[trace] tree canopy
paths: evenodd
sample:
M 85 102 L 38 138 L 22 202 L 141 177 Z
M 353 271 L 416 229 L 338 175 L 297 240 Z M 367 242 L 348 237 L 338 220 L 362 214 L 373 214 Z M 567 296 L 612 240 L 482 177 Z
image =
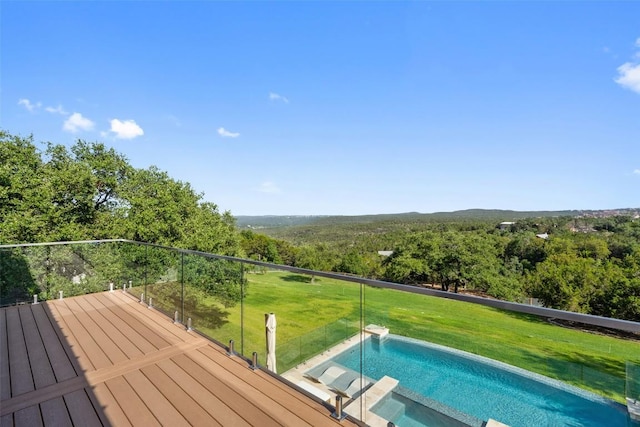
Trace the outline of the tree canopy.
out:
M 194 191 L 190 184 L 176 180 L 154 166 L 144 169 L 134 168 L 123 155 L 101 143 L 79 140 L 69 148 L 63 145 L 47 144 L 45 150 L 40 150 L 31 137 L 22 137 L 0 130 L 0 243 L 13 243 L 110 238 L 122 238 L 231 255 L 241 255 L 239 234 L 236 230 L 234 219 L 229 212 L 220 213 L 216 205 L 203 200 L 203 195 Z

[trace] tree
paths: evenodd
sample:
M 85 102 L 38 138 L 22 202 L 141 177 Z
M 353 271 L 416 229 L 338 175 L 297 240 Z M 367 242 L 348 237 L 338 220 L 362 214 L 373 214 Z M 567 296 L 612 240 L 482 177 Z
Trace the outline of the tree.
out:
M 367 273 L 368 269 L 365 258 L 359 253 L 354 250 L 352 250 L 346 253 L 348 254 L 342 256 L 340 262 L 336 265 L 335 270 L 339 272 L 363 276 Z
M 545 244 L 545 240 L 537 237 L 533 232 L 522 232 L 514 235 L 507 244 L 505 248 L 504 255 L 505 259 L 509 259 L 515 257 L 521 263 L 524 270 L 529 271 L 535 268 L 538 263 L 543 261 L 546 257 Z
M 318 244 L 314 246 L 304 246 L 300 248 L 296 257 L 296 267 L 313 270 L 324 271 L 331 271 L 334 264 L 334 260 L 335 256 L 331 253 L 326 245 L 322 244 Z M 315 275 L 310 278 L 312 284 L 315 280 Z
M 533 297 L 539 298 L 545 306 L 558 309 L 584 313 L 590 313 L 591 299 L 595 297 L 602 285 L 601 263 L 596 260 L 578 257 L 569 253 L 551 254 L 545 261 L 537 265 L 535 272 L 529 276 L 530 291 Z
M 39 151 L 34 144 L 32 136 L 24 137 L 13 135 L 0 129 L 0 224 L 0 243 L 15 243 L 29 241 L 39 241 L 45 239 L 48 233 L 47 226 L 47 216 L 50 210 L 50 204 L 48 190 L 44 177 L 44 165 Z
M 153 166 L 148 169 L 135 170 L 123 186 L 123 210 L 126 217 L 125 225 L 128 238 L 139 241 L 171 245 L 184 240 L 185 234 L 193 231 L 186 227 L 187 219 L 196 212 L 200 196 L 194 192 L 189 184 L 171 179 L 166 172 L 161 171 Z

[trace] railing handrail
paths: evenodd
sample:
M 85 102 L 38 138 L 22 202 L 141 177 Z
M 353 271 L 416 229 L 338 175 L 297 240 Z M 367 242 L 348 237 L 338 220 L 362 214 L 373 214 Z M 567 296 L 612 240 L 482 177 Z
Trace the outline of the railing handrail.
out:
M 128 243 L 165 249 L 188 255 L 195 255 L 207 258 L 219 259 L 265 267 L 290 272 L 368 285 L 373 287 L 390 289 L 471 303 L 521 313 L 535 315 L 546 318 L 563 320 L 635 333 L 640 333 L 640 322 L 598 316 L 524 304 L 438 290 L 402 284 L 331 272 L 326 272 L 230 256 L 214 254 L 195 250 L 185 249 L 125 239 L 103 239 L 99 240 L 65 241 L 38 243 L 8 244 L 0 245 L 0 249 L 7 249 L 23 247 L 53 246 L 77 244 L 116 243 Z

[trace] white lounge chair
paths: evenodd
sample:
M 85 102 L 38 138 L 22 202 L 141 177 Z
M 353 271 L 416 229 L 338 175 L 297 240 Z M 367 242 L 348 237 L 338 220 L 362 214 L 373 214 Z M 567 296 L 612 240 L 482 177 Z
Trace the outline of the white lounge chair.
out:
M 336 388 L 335 391 L 340 394 L 348 398 L 352 398 L 358 392 L 365 389 L 371 382 L 367 380 L 363 380 L 361 388 L 361 384 L 360 377 L 352 380 L 348 387 L 345 389 L 340 389 Z
M 308 377 L 314 381 L 328 385 L 341 375 L 345 373 L 345 370 L 336 366 L 330 366 L 319 376 L 317 377 L 307 374 Z

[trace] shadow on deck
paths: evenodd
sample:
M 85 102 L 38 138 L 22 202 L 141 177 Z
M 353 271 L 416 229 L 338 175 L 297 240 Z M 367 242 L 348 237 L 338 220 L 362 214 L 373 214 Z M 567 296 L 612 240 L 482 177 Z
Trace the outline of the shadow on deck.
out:
M 332 408 L 295 389 L 264 371 L 249 369 L 246 361 L 239 357 L 229 357 L 224 348 L 172 322 L 159 312 L 149 309 L 127 294 L 118 291 L 87 295 L 42 303 L 0 309 L 0 426 L 34 426 L 43 425 L 110 426 L 197 425 L 216 426 L 302 426 L 359 425 L 355 421 L 347 419 L 339 422 L 330 416 Z

